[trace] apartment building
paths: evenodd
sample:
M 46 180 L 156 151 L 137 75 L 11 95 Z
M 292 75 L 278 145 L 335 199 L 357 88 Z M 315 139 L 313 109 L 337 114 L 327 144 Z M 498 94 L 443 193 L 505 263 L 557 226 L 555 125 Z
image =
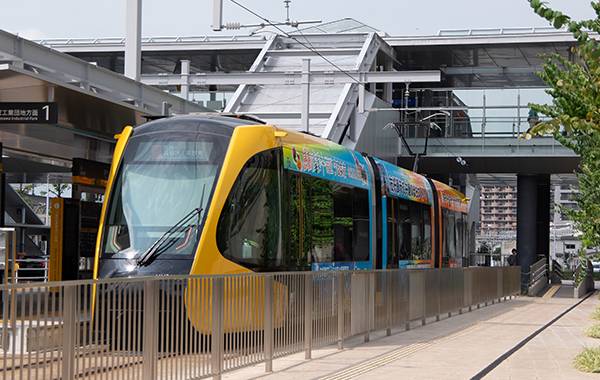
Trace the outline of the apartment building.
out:
M 481 189 L 481 234 L 487 236 L 512 234 L 516 231 L 517 213 L 517 191 L 516 187 L 508 186 L 493 186 L 489 187 L 483 186 Z

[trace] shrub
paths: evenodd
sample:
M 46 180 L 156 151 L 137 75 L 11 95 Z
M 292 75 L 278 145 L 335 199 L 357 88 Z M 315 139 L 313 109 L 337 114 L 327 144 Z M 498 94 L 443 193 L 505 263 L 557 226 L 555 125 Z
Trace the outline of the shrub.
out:
M 583 335 L 589 337 L 600 339 L 600 324 L 596 324 L 584 330 Z M 598 311 L 594 312 L 597 313 L 598 313 Z M 593 312 L 592 316 L 594 314 Z M 594 318 L 597 319 L 599 318 Z
M 584 347 L 583 351 L 574 357 L 573 361 L 576 368 L 580 370 L 585 372 L 596 373 L 600 373 L 600 347 L 592 348 Z

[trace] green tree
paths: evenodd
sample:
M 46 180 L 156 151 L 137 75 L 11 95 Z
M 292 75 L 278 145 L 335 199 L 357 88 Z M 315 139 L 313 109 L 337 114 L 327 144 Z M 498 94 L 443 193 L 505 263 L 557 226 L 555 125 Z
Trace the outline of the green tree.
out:
M 33 184 L 20 184 L 20 185 L 19 189 L 16 189 L 16 191 L 26 203 L 30 205 L 30 207 L 33 207 L 30 196 L 34 195 L 34 191 L 35 185 Z
M 69 189 L 71 185 L 69 184 L 64 184 L 60 183 L 58 184 L 51 184 L 51 187 L 47 189 L 49 190 L 47 191 L 41 191 L 40 193 L 41 195 L 45 195 L 48 193 L 55 195 L 57 197 L 61 197 L 63 193 Z
M 597 18 L 583 21 L 574 21 L 568 16 L 547 7 L 545 3 L 538 0 L 529 0 L 531 6 L 537 14 L 546 19 L 557 29 L 565 25 L 579 43 L 573 50 L 575 60 L 571 61 L 554 53 L 549 57 L 544 57 L 543 71 L 537 74 L 551 88 L 546 92 L 553 97 L 553 105 L 528 104 L 531 109 L 551 118 L 539 124 L 523 136 L 528 139 L 533 135 L 551 134 L 563 145 L 571 149 L 581 157 L 579 178 L 578 192 L 574 197 L 579 209 L 563 209 L 579 230 L 583 233 L 582 242 L 584 247 L 600 247 L 600 60 L 600 51 L 597 40 L 588 33 L 591 31 L 600 33 L 600 1 L 591 3 Z
M 490 247 L 488 243 L 486 242 L 482 242 L 479 248 L 479 253 L 489 253 L 490 251 Z

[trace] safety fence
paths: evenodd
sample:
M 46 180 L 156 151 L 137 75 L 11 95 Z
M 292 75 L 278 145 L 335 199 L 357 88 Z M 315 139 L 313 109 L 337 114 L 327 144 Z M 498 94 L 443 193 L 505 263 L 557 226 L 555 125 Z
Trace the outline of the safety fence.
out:
M 548 268 L 547 259 L 543 258 L 532 265 L 530 267 L 529 292 L 532 295 L 536 295 L 540 292 L 547 286 L 548 282 Z
M 345 339 L 362 334 L 367 341 L 372 330 L 386 330 L 389 336 L 392 326 L 400 325 L 410 329 L 410 321 L 426 321 L 446 313 L 459 312 L 476 305 L 497 301 L 520 292 L 520 267 L 502 267 L 498 268 L 448 268 L 442 269 L 323 272 L 296 272 L 218 276 L 185 276 L 0 285 L 3 300 L 0 336 L 0 377 L 10 379 L 34 378 L 39 379 L 175 379 L 220 378 L 221 373 L 264 362 L 266 371 L 271 371 L 273 359 L 301 351 L 310 360 L 312 348 L 336 343 L 342 350 Z

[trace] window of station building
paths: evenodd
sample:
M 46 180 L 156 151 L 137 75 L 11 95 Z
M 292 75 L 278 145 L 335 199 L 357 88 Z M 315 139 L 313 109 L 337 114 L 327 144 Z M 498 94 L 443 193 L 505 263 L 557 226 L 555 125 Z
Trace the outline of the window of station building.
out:
M 387 201 L 387 268 L 398 268 L 399 260 L 431 260 L 431 210 L 429 205 L 409 201 L 390 197 Z
M 258 271 L 275 270 L 282 266 L 281 233 L 280 207 L 281 197 L 280 175 L 281 155 L 280 150 L 272 150 L 257 154 L 248 160 L 236 179 L 222 210 L 217 228 L 217 245 L 223 256 L 243 266 Z
M 368 191 L 350 187 L 334 182 L 322 179 L 301 176 L 289 173 L 290 235 L 288 265 L 293 269 L 310 269 L 310 263 L 364 261 L 369 260 L 370 245 L 369 226 L 369 214 Z

